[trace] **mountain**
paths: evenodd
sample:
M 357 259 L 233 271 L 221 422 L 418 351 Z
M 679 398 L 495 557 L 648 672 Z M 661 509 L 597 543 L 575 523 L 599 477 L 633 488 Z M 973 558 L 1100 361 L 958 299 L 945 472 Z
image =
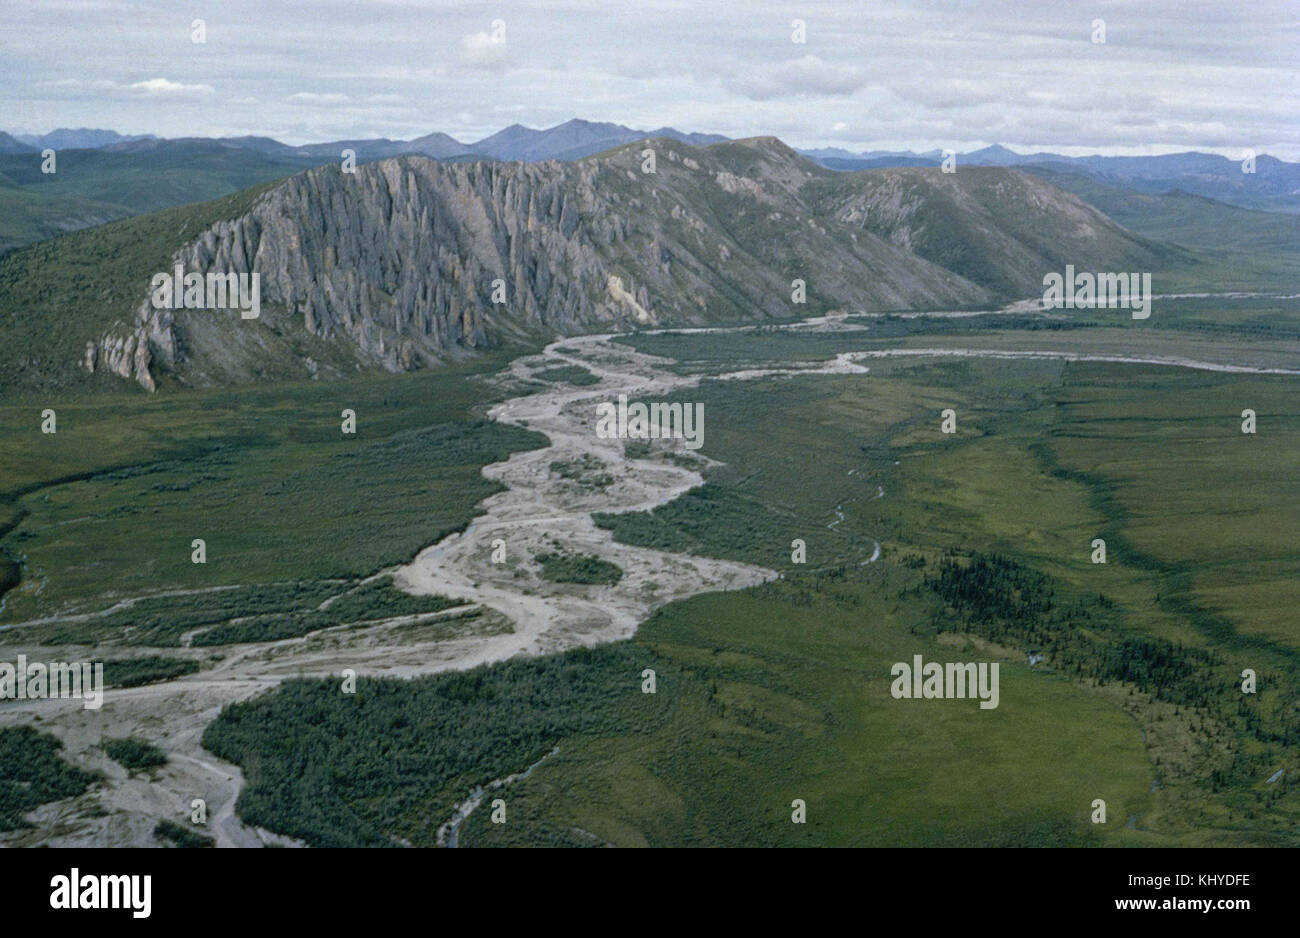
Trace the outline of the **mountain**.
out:
M 133 378 L 146 388 L 169 383 L 207 384 L 430 367 L 491 347 L 596 330 L 764 321 L 842 310 L 962 308 L 1037 294 L 1043 273 L 1073 263 L 1096 269 L 1151 269 L 1171 251 L 1134 236 L 1077 198 L 1019 170 L 992 168 L 948 176 L 930 168 L 839 175 L 804 158 L 772 137 L 698 147 L 658 137 L 648 144 L 656 153 L 656 172 L 642 173 L 642 141 L 575 162 L 440 162 L 416 155 L 384 159 L 346 175 L 333 163 L 212 203 L 176 208 L 15 251 L 0 260 L 0 332 L 13 339 L 0 357 L 0 382 L 24 389 L 102 381 L 104 375 Z M 259 273 L 262 318 L 242 321 L 234 310 L 154 310 L 149 303 L 149 278 L 179 262 L 188 273 Z M 805 281 L 806 304 L 792 303 L 793 280 Z
M 29 153 L 34 152 L 37 148 L 30 144 L 24 142 L 7 133 L 0 132 L 0 154 L 17 153 Z
M 1081 157 L 1070 160 L 1034 160 L 1032 165 L 1050 166 L 1086 173 L 1099 182 L 1126 187 L 1149 193 L 1161 193 L 1178 190 L 1246 208 L 1269 211 L 1300 212 L 1300 163 L 1285 162 L 1268 155 L 1257 156 L 1253 173 L 1244 172 L 1241 161 L 1212 154 L 1196 153 L 1182 153 L 1151 157 Z
M 1153 269 L 1179 262 L 1180 251 L 1136 236 L 1074 196 L 1030 174 L 998 167 L 970 167 L 952 175 L 931 169 L 895 168 L 842 176 L 818 187 L 817 207 L 847 227 L 867 231 L 960 276 L 1001 298 L 1030 296 L 1041 289 L 1042 275 L 1070 263 L 1095 270 Z
M 672 139 L 698 146 L 724 141 L 728 138 L 717 135 L 692 133 L 688 134 L 666 127 L 651 131 L 642 131 L 611 123 L 598 123 L 575 119 L 545 130 L 535 130 L 515 124 L 470 145 L 472 151 L 503 161 L 538 161 L 550 159 L 571 160 L 594 154 L 636 141 L 655 137 Z
M 940 165 L 942 157 L 937 155 L 933 157 L 913 155 L 908 156 L 895 155 L 866 158 L 849 158 L 829 157 L 818 160 L 820 164 L 830 169 L 846 172 L 855 172 L 863 170 L 902 167 L 923 167 L 934 168 Z
M 367 161 L 405 154 L 418 154 L 437 159 L 449 159 L 481 154 L 444 133 L 435 132 L 409 141 L 391 140 L 386 138 L 372 139 L 344 140 L 301 146 L 293 149 L 297 154 L 338 161 L 343 149 L 352 149 L 358 160 Z
M 1243 250 L 1257 255 L 1267 253 L 1300 255 L 1300 214 L 1250 210 L 1177 189 L 1156 194 L 1103 183 L 1088 174 L 1062 171 L 1053 167 L 1030 166 L 1026 170 L 1055 186 L 1075 194 L 1130 230 L 1145 236 L 1200 250 Z
M 1300 165 L 1265 155 L 1257 156 L 1254 173 L 1243 172 L 1242 161 L 1211 154 L 1192 152 L 1147 157 L 1067 156 L 1043 152 L 1021 155 L 1003 146 L 996 145 L 957 155 L 958 172 L 964 166 L 1012 166 L 1086 175 L 1098 183 L 1156 195 L 1177 190 L 1245 208 L 1272 211 L 1300 213 Z M 849 154 L 835 148 L 805 152 L 828 168 L 846 172 L 901 166 L 940 165 L 942 153 L 871 153 Z
M 513 124 L 493 134 L 473 143 L 474 148 L 492 158 L 510 160 L 522 158 L 522 154 L 540 138 L 544 136 L 545 132 L 525 127 L 519 124 Z
M 924 159 L 938 161 L 942 156 L 941 151 L 936 150 L 920 154 L 910 151 L 871 151 L 855 153 L 842 148 L 834 147 L 806 149 L 797 150 L 802 154 L 819 161 L 832 160 L 870 160 L 891 158 L 896 159 Z
M 468 156 L 475 152 L 472 148 L 461 143 L 445 133 L 435 132 L 407 142 L 405 152 L 416 153 L 436 159 L 445 159 Z
M 995 144 L 984 148 L 961 155 L 962 162 L 970 165 L 987 166 L 1016 166 L 1028 161 L 1022 155 L 1000 145 Z M 942 160 L 942 154 L 938 157 Z
M 57 152 L 57 172 L 43 174 L 38 153 L 0 154 L 0 179 L 9 182 L 9 188 L 0 189 L 0 251 L 71 230 L 181 204 L 205 201 L 269 180 L 288 176 L 323 161 L 301 155 L 293 148 L 253 148 L 228 141 L 199 138 L 164 140 L 153 138 L 119 143 L 97 149 L 71 149 Z
M 51 148 L 58 150 L 67 149 L 100 148 L 124 142 L 146 139 L 156 139 L 151 135 L 123 135 L 111 130 L 82 128 L 75 129 L 59 128 L 51 132 L 43 135 L 17 134 L 18 139 L 38 149 Z
M 0 252 L 74 229 L 183 203 L 207 200 L 313 166 L 341 162 L 343 150 L 351 150 L 360 163 L 413 153 L 441 160 L 468 161 L 490 158 L 527 161 L 576 159 L 656 135 L 699 145 L 725 140 L 717 135 L 683 133 L 668 127 L 646 133 L 618 125 L 573 120 L 546 130 L 534 130 L 515 125 L 471 146 L 438 131 L 407 141 L 383 138 L 340 140 L 295 147 L 265 136 L 160 138 L 151 135 L 127 136 L 104 130 L 59 130 L 25 143 L 21 137 L 0 133 L 0 174 L 31 193 L 0 197 Z M 59 173 L 43 175 L 29 157 L 39 146 L 53 146 L 58 152 Z

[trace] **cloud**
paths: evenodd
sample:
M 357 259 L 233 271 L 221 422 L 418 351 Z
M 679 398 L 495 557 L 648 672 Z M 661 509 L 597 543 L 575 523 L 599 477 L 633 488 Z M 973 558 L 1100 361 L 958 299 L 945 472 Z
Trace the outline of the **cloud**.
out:
M 213 85 L 199 83 L 191 84 L 174 81 L 160 77 L 127 84 L 106 79 L 83 80 L 67 78 L 37 83 L 37 87 L 45 90 L 70 92 L 76 94 L 96 92 L 102 95 L 128 96 L 165 97 L 177 98 L 208 95 L 214 93 Z
M 789 97 L 830 96 L 851 95 L 868 83 L 865 73 L 853 66 L 830 64 L 811 54 L 798 59 L 744 67 L 722 79 L 727 88 L 748 98 L 759 101 Z
M 173 81 L 161 77 L 133 83 L 126 87 L 129 91 L 149 96 L 168 97 L 177 97 L 201 95 L 208 95 L 214 93 L 214 88 L 207 84 L 190 84 Z
M 328 93 L 298 92 L 288 96 L 287 100 L 300 104 L 305 104 L 310 106 L 331 107 L 347 104 L 350 100 L 347 95 L 339 93 Z
M 1294 0 L 1255 0 L 1247 5 L 1196 4 L 1196 16 L 1185 15 L 1186 0 L 1152 0 L 1147 4 L 1062 0 L 1033 5 L 981 0 L 950 4 L 919 0 L 856 4 L 800 0 L 797 12 L 778 13 L 768 0 L 732 0 L 722 5 L 663 0 L 613 6 L 593 0 L 496 0 L 490 7 L 453 0 L 383 0 L 382 16 L 373 5 L 329 3 L 329 16 L 305 17 L 287 0 L 227 0 L 243 25 L 238 44 L 217 43 L 211 19 L 208 46 L 190 45 L 187 22 L 164 16 L 126 16 L 124 0 L 59 0 L 76 7 L 82 27 L 75 45 L 52 22 L 44 4 L 0 3 L 0 87 L 5 89 L 6 122 L 15 127 L 102 126 L 174 137 L 203 132 L 191 103 L 208 102 L 202 121 L 251 133 L 284 133 L 297 143 L 352 137 L 374 130 L 395 139 L 441 130 L 474 140 L 514 121 L 539 128 L 577 117 L 649 128 L 665 125 L 744 136 L 777 134 L 794 146 L 835 144 L 867 149 L 966 148 L 989 139 L 1029 148 L 1207 148 L 1220 143 L 1300 158 L 1300 127 L 1293 108 L 1300 86 L 1294 51 L 1300 34 Z M 807 44 L 792 44 L 789 23 L 795 15 L 808 20 Z M 1099 15 L 1107 20 L 1107 44 L 1090 43 L 1090 22 Z M 142 59 L 140 49 L 163 49 L 157 59 Z M 347 101 L 322 95 L 346 91 Z
M 486 32 L 478 32 L 463 37 L 459 44 L 459 56 L 461 64 L 472 69 L 492 71 L 503 71 L 507 65 L 506 44 L 504 39 L 495 39 Z

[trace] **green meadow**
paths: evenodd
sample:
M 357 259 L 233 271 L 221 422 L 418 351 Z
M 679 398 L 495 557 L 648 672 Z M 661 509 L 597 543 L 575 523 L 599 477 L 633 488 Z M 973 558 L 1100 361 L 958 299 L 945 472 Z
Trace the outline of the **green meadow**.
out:
M 1292 844 L 1298 805 L 1293 784 L 1266 781 L 1280 767 L 1295 773 L 1297 629 L 1286 621 L 1300 559 L 1289 549 L 1298 492 L 1287 466 L 1295 447 L 1294 378 L 1233 375 L 1154 366 L 973 360 L 875 361 L 870 376 L 707 384 L 692 395 L 715 414 L 703 452 L 728 464 L 709 476 L 718 499 L 764 504 L 768 515 L 715 513 L 713 526 L 692 518 L 689 495 L 653 514 L 612 524 L 621 538 L 667 546 L 674 529 L 683 548 L 750 560 L 760 539 L 787 579 L 747 593 L 699 597 L 660 612 L 633 639 L 710 688 L 693 694 L 696 712 L 640 739 L 560 739 L 560 753 L 511 790 L 511 823 L 497 826 L 476 813 L 466 825 L 463 843 L 502 844 L 542 839 L 565 843 Z M 991 644 L 918 583 L 917 569 L 980 551 L 997 551 L 1043 573 L 1068 617 L 1062 644 L 1084 640 L 1101 661 L 1139 650 L 1169 658 L 1159 673 L 1120 682 L 1052 666 L 1027 669 L 1022 647 Z M 1003 659 L 1001 706 L 982 712 L 971 701 L 893 701 L 886 692 L 889 664 L 918 653 L 941 660 Z M 885 553 L 879 564 L 804 576 L 778 558 L 790 537 L 807 535 L 809 566 L 850 556 L 820 528 L 840 505 L 843 536 L 879 537 Z M 1249 666 L 1262 676 L 1258 695 L 1241 694 L 1239 672 Z M 1263 416 L 1254 436 L 1241 433 L 1240 410 L 1249 405 Z M 942 436 L 938 416 L 945 406 L 958 411 L 958 434 Z M 1107 824 L 1088 823 L 1092 798 L 1107 801 Z M 807 801 L 808 825 L 790 823 L 790 800 Z M 1107 564 L 1090 562 L 1095 537 L 1107 539 Z
M 901 358 L 869 360 L 869 374 L 704 382 L 680 398 L 706 404 L 705 485 L 650 513 L 596 516 L 623 542 L 765 564 L 783 578 L 743 592 L 706 594 L 662 608 L 628 641 L 405 682 L 369 678 L 349 700 L 328 681 L 301 680 L 224 712 L 205 734 L 207 748 L 243 767 L 248 786 L 238 808 L 246 820 L 322 845 L 435 843 L 438 828 L 475 786 L 538 765 L 503 791 L 509 821 L 494 825 L 485 806 L 461 827 L 462 845 L 1295 845 L 1297 795 L 1297 565 L 1293 537 L 1300 495 L 1292 467 L 1300 430 L 1293 378 L 1097 362 Z M 162 646 L 184 629 L 253 614 L 307 625 L 323 597 L 348 592 L 357 615 L 410 610 L 382 585 L 359 591 L 356 582 L 466 524 L 493 487 L 479 469 L 543 438 L 483 420 L 485 406 L 504 392 L 484 381 L 506 354 L 446 371 L 344 382 L 57 400 L 58 434 L 40 435 L 40 401 L 0 406 L 2 548 L 22 580 L 5 594 L 0 625 L 52 614 L 105 609 L 120 596 L 231 587 L 197 596 L 163 597 L 93 626 L 60 624 L 62 641 L 119 639 L 126 624 Z M 1041 329 L 1019 321 L 879 320 L 870 331 L 827 336 L 756 329 L 734 334 L 633 336 L 626 341 L 697 373 L 895 345 L 947 345 L 1285 361 L 1294 309 L 1281 300 L 1231 306 L 1220 319 L 1203 301 L 1171 307 L 1186 329 L 1076 319 Z M 975 700 L 894 700 L 889 669 L 920 654 L 925 661 L 998 661 L 1000 705 L 987 711 Z M 340 433 L 341 409 L 357 410 L 357 435 Z M 208 563 L 190 563 L 194 537 L 206 539 Z M 1240 693 L 1242 670 L 1258 673 L 1258 694 Z M 1257 433 L 1240 432 L 1244 408 L 1256 411 Z M 952 408 L 957 432 L 941 433 L 941 411 Z M 1106 540 L 1106 564 L 1092 563 L 1095 538 Z M 1107 823 L 1091 823 L 1096 800 L 1106 802 Z M 646 668 L 655 671 L 655 693 L 643 693 Z M 797 800 L 807 823 L 791 823 Z
M 0 624 L 70 612 L 103 610 L 119 597 L 223 587 L 255 588 L 279 583 L 281 591 L 313 593 L 312 583 L 352 580 L 411 558 L 419 549 L 468 524 L 478 502 L 499 489 L 479 474 L 482 466 L 545 442 L 542 436 L 485 420 L 484 406 L 497 393 L 481 380 L 505 359 L 492 357 L 433 373 L 161 395 L 59 398 L 0 406 L 0 547 L 12 580 L 21 562 L 22 582 L 4 594 Z M 264 609 L 268 598 L 248 596 L 246 613 L 293 609 L 292 600 Z M 47 405 L 57 412 L 57 433 L 41 433 L 41 412 Z M 191 605 L 222 604 L 227 619 L 241 610 L 225 609 L 219 594 L 189 601 Z M 356 411 L 356 434 L 341 432 L 344 409 Z M 205 541 L 206 563 L 193 563 L 194 539 Z

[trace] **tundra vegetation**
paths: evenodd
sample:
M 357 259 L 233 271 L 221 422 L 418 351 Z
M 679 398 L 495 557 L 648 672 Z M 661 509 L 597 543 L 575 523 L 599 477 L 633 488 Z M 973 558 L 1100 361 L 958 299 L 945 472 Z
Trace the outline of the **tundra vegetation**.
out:
M 0 728 L 0 830 L 12 830 L 26 826 L 25 815 L 42 804 L 75 797 L 83 793 L 100 777 L 96 774 L 84 771 L 70 764 L 61 757 L 62 744 L 57 738 L 25 725 Z
M 104 740 L 103 749 L 110 757 L 131 771 L 158 767 L 167 764 L 166 752 L 151 744 L 133 737 Z
M 462 844 L 1118 845 L 1293 844 L 1298 807 L 1292 753 L 1297 742 L 1297 637 L 1287 618 L 1300 594 L 1284 511 L 1300 497 L 1288 460 L 1300 438 L 1292 378 L 1101 362 L 905 359 L 873 361 L 870 375 L 705 383 L 690 395 L 730 418 L 715 425 L 703 454 L 723 463 L 706 470 L 707 485 L 651 513 L 598 519 L 624 541 L 772 565 L 784 579 L 739 593 L 707 594 L 663 608 L 628 641 L 526 662 L 528 668 L 580 666 L 583 683 L 609 710 L 580 695 L 533 696 L 512 662 L 457 674 L 377 684 L 398 721 L 410 694 L 432 700 L 475 685 L 484 730 L 447 714 L 451 751 L 475 750 L 527 702 L 555 720 L 503 760 L 490 759 L 436 791 L 393 781 L 375 789 L 407 807 L 377 813 L 355 796 L 308 839 L 341 843 L 360 831 L 427 844 L 462 790 L 521 769 L 559 745 L 561 751 L 509 789 L 510 823 L 498 826 L 478 812 L 461 827 Z M 325 682 L 308 681 L 228 711 L 209 730 L 224 756 L 245 766 L 259 824 L 277 816 L 288 833 L 311 785 L 291 781 L 265 754 L 347 766 L 371 732 L 362 726 L 294 740 L 283 731 L 310 711 L 350 724 L 353 711 Z M 932 660 L 1001 660 L 1003 697 L 997 712 L 889 698 L 889 666 L 916 653 Z M 734 361 L 760 340 L 765 361 L 782 358 L 781 337 L 707 336 L 706 357 L 735 339 Z M 684 337 L 643 336 L 632 341 L 693 366 Z M 1242 434 L 1238 403 L 1256 408 L 1268 433 Z M 938 433 L 938 411 L 951 405 L 962 417 L 958 435 Z M 1109 544 L 1107 564 L 1092 564 L 1089 544 L 1098 536 Z M 793 563 L 789 544 L 796 535 L 808 542 L 807 564 Z M 793 798 L 808 802 L 808 824 L 790 823 Z M 1108 824 L 1088 822 L 1096 797 L 1108 802 Z M 1242 693 L 1242 670 L 1259 674 L 1258 693 Z M 658 673 L 656 694 L 641 693 L 644 668 Z M 790 335 L 791 355 L 823 338 Z M 878 538 L 883 557 L 863 566 Z
M 783 574 L 768 585 L 668 604 L 626 641 L 411 680 L 364 678 L 342 695 L 336 678 L 295 680 L 226 710 L 205 730 L 205 746 L 243 769 L 242 819 L 317 845 L 428 844 L 472 788 L 519 771 L 559 746 L 559 753 L 508 789 L 509 824 L 476 811 L 460 831 L 463 844 L 848 845 L 1296 845 L 1300 564 L 1293 545 L 1297 503 L 1295 376 L 1216 372 L 1138 363 L 921 357 L 869 359 L 870 373 L 705 382 L 674 399 L 708 405 L 705 485 L 647 513 L 597 514 L 596 523 L 624 543 L 762 564 Z M 511 385 L 490 380 L 520 347 L 487 343 L 435 370 L 351 376 L 355 361 L 269 304 L 260 326 L 274 354 L 239 364 L 244 385 L 211 388 L 197 369 L 158 373 L 160 394 L 79 366 L 86 338 L 134 315 L 142 284 L 211 223 L 244 219 L 259 190 L 87 230 L 0 256 L 0 627 L 0 659 L 37 644 L 107 651 L 112 684 L 176 679 L 223 653 L 208 646 L 265 641 L 451 609 L 457 597 L 409 597 L 377 574 L 464 527 L 498 486 L 481 468 L 547 442 L 538 434 L 485 419 Z M 728 144 L 709 152 L 700 178 L 660 166 L 698 216 L 662 223 L 638 214 L 629 244 L 696 244 L 700 284 L 659 283 L 674 297 L 719 289 L 721 218 L 747 284 L 704 318 L 846 311 L 858 331 L 633 334 L 620 341 L 701 375 L 890 349 L 1042 351 L 1294 367 L 1300 339 L 1300 300 L 1262 297 L 1157 299 L 1151 319 L 1134 324 L 1100 309 L 1067 315 L 853 316 L 882 298 L 843 272 L 861 269 L 844 216 L 865 218 L 862 235 L 910 243 L 913 257 L 883 251 L 877 259 L 943 308 L 996 308 L 995 299 L 1042 277 L 1006 253 L 981 250 L 989 233 L 927 190 L 968 184 L 989 222 L 1058 267 L 1057 228 L 1028 224 L 1027 206 L 1068 204 L 1035 182 L 985 170 L 937 181 L 918 171 L 858 178 L 811 171 L 806 189 L 776 185 L 802 162 L 776 144 Z M 1159 293 L 1245 283 L 1294 291 L 1295 252 L 1276 246 L 1293 228 L 1267 218 L 1219 253 L 1152 245 L 1106 224 L 1097 249 L 1149 259 Z M 0 826 L 18 824 L 33 807 L 80 794 L 95 780 L 60 757 L 58 740 L 27 727 L 0 727 Z M 890 698 L 890 665 L 918 654 L 929 660 L 1001 660 L 999 709 Z M 548 580 L 614 583 L 617 566 L 559 549 L 536 558 Z M 718 191 L 719 172 L 763 179 L 783 206 L 821 220 L 798 231 L 742 192 Z M 1159 224 L 1192 246 L 1216 225 L 1164 202 Z M 883 217 L 881 185 L 889 181 L 928 202 L 914 217 Z M 790 309 L 786 286 L 815 257 L 828 259 L 804 309 Z M 551 471 L 589 489 L 608 487 L 602 468 L 556 461 Z M 629 206 L 642 192 L 616 170 L 574 165 L 565 178 L 602 173 Z M 124 764 L 157 760 L 147 743 L 109 742 Z M 419 165 L 432 186 L 458 186 L 472 174 Z M 546 379 L 590 386 L 594 373 L 562 368 Z M 349 377 L 304 378 L 304 359 Z M 955 409 L 959 432 L 940 434 L 937 415 Z M 38 432 L 45 407 L 58 411 L 58 433 Z M 1108 802 L 1108 824 L 1088 822 L 1096 798 Z M 807 802 L 807 824 L 791 824 L 791 800 Z M 1241 433 L 1242 409 L 1258 413 L 1258 433 Z M 1089 561 L 1094 538 L 1107 541 L 1107 563 Z M 642 460 L 660 451 L 629 441 L 626 454 Z M 340 432 L 342 410 L 356 412 L 356 434 Z M 193 539 L 205 540 L 206 563 L 193 563 Z M 668 277 L 656 251 L 645 276 Z M 1257 692 L 1242 693 L 1245 670 L 1258 675 Z M 643 693 L 644 670 L 656 671 L 656 693 Z

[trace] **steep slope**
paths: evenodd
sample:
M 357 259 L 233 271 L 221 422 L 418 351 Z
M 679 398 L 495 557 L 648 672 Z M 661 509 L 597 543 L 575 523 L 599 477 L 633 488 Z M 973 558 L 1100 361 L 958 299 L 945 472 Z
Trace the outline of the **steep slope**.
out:
M 81 335 L 74 360 L 88 371 L 132 377 L 149 390 L 159 383 L 211 384 L 286 377 L 325 377 L 367 368 L 398 370 L 426 367 L 518 340 L 639 327 L 770 321 L 831 311 L 964 308 L 1037 294 L 1043 273 L 1069 262 L 1098 269 L 1143 270 L 1164 250 L 1134 237 L 1076 198 L 1018 171 L 994 169 L 945 176 L 932 169 L 839 175 L 804 158 L 772 137 L 695 147 L 670 139 L 641 141 L 572 163 L 440 162 L 416 155 L 387 159 L 344 173 L 333 163 L 207 207 L 107 226 L 84 240 L 62 239 L 0 259 L 0 314 L 29 324 L 33 301 L 61 336 Z M 149 278 L 178 264 L 198 274 L 258 274 L 262 316 L 245 321 L 235 309 L 154 310 L 149 299 Z M 48 270 L 83 270 L 88 249 L 102 261 L 93 276 L 114 304 L 85 308 L 86 290 L 50 291 L 42 282 Z M 19 350 L 0 369 L 38 386 L 40 369 L 19 366 Z M 654 172 L 647 172 L 646 148 L 654 152 Z M 792 294 L 802 280 L 803 302 Z
M 268 180 L 285 177 L 323 161 L 302 156 L 289 148 L 259 150 L 252 147 L 207 139 L 161 140 L 149 139 L 116 144 L 97 149 L 69 149 L 57 153 L 57 173 L 42 173 L 40 153 L 0 154 L 0 252 L 62 233 L 168 207 L 210 200 Z
M 19 140 L 7 133 L 0 132 L 0 154 L 21 153 L 33 153 L 37 148 L 20 140 Z
M 0 254 L 18 246 L 42 240 L 73 231 L 102 224 L 131 215 L 131 210 L 119 205 L 71 196 L 53 196 L 15 186 L 0 178 Z
M 135 348 L 118 347 L 114 356 L 104 356 L 96 372 L 89 375 L 83 366 L 86 343 L 107 336 L 127 336 L 133 333 L 136 311 L 154 273 L 167 269 L 178 249 L 217 220 L 242 216 L 266 187 L 257 187 L 211 202 L 178 207 L 79 231 L 0 255 L 0 396 L 33 391 L 42 394 L 96 389 L 123 390 L 121 379 L 136 375 Z
M 180 253 L 186 271 L 260 273 L 262 303 L 284 307 L 311 335 L 347 340 L 389 370 L 416 367 L 527 335 L 556 335 L 600 329 L 779 318 L 838 307 L 877 308 L 965 304 L 987 300 L 987 292 L 868 233 L 829 228 L 806 209 L 798 190 L 816 169 L 776 141 L 706 151 L 658 140 L 656 173 L 643 173 L 639 145 L 576 163 L 445 164 L 413 156 L 362 166 L 351 176 L 328 166 L 297 176 L 263 196 L 243 219 L 217 225 Z M 233 344 L 212 313 L 176 315 L 196 360 L 211 363 Z M 791 303 L 794 279 L 806 281 L 807 304 Z M 212 380 L 240 377 L 238 361 L 229 373 L 204 372 Z
M 1300 214 L 1252 210 L 1179 190 L 1155 194 L 1105 184 L 1083 174 L 1057 171 L 1043 167 L 1027 167 L 1029 171 L 1057 187 L 1073 193 L 1128 229 L 1143 236 L 1168 241 L 1188 247 L 1212 250 L 1231 249 L 1292 254 L 1300 253 Z
M 38 149 L 49 147 L 57 150 L 106 147 L 121 143 L 141 140 L 156 139 L 153 135 L 123 135 L 111 130 L 84 128 L 59 128 L 51 132 L 41 135 L 20 135 L 20 139 Z
M 1068 173 L 1086 176 L 1096 183 L 1156 195 L 1178 190 L 1249 209 L 1293 213 L 1300 212 L 1300 163 L 1287 162 L 1265 154 L 1258 155 L 1252 172 L 1244 172 L 1241 160 L 1207 153 L 1190 152 L 1151 156 L 1130 157 L 1097 155 L 1073 157 L 1045 152 L 1019 154 L 997 144 L 979 150 L 958 154 L 956 161 L 959 167 L 989 166 L 1014 167 L 1048 173 Z M 943 158 L 941 150 L 928 153 L 852 153 L 832 148 L 803 151 L 828 168 L 845 171 L 911 166 L 938 166 Z
M 1080 269 L 1150 271 L 1180 259 L 1179 250 L 1135 236 L 1080 199 L 1020 170 L 988 167 L 965 167 L 950 175 L 934 169 L 900 168 L 862 172 L 836 178 L 823 188 L 818 202 L 822 209 L 847 226 L 862 228 L 980 285 L 999 296 L 1031 295 L 1041 290 L 1042 275 L 1071 263 Z

